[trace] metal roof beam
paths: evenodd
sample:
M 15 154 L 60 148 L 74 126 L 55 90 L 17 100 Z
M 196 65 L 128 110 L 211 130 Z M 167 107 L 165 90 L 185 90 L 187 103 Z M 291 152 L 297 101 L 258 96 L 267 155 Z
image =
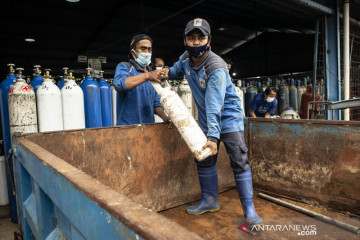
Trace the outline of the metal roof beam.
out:
M 305 7 L 310 8 L 318 12 L 323 14 L 330 15 L 334 13 L 334 10 L 328 7 L 313 1 L 309 0 L 290 0 L 290 1 L 298 4 Z

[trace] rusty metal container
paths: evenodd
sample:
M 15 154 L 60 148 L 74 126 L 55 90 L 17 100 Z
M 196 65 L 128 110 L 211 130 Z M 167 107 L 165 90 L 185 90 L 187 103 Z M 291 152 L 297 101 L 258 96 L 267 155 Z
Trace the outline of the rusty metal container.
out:
M 211 235 L 206 235 L 209 229 L 216 229 L 216 221 L 234 223 L 234 216 L 225 220 L 214 213 L 188 217 L 192 226 L 181 227 L 181 214 L 176 213 L 174 219 L 167 218 L 166 211 L 194 201 L 200 198 L 200 191 L 194 161 L 194 157 L 176 129 L 168 129 L 166 124 L 148 124 L 144 125 L 87 129 L 26 135 L 14 139 L 17 193 L 20 224 L 26 240 L 34 235 L 36 239 L 59 236 L 68 238 L 99 239 L 106 235 L 108 239 L 201 239 L 197 233 L 206 238 L 217 238 L 225 232 L 217 230 Z M 312 120 L 254 119 L 248 119 L 245 124 L 245 140 L 248 146 L 255 188 L 263 192 L 270 192 L 341 211 L 348 211 L 354 214 L 360 214 L 360 123 Z M 220 192 L 231 189 L 235 186 L 230 163 L 223 145 L 221 145 L 217 164 Z M 219 213 L 229 217 L 237 206 L 241 208 L 237 195 L 235 204 L 228 204 L 231 208 Z M 284 214 L 284 210 L 272 206 L 273 211 L 279 212 L 277 216 Z M 259 213 L 264 219 L 270 211 L 260 212 Z M 197 223 L 203 223 L 202 227 L 198 227 Z M 231 191 L 224 194 L 230 197 Z M 231 198 L 227 197 L 222 201 L 227 201 Z

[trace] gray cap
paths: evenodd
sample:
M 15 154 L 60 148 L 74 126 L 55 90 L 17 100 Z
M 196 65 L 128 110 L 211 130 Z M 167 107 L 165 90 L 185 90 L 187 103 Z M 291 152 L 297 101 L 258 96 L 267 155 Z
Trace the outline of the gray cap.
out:
M 186 35 L 190 32 L 195 29 L 199 29 L 203 34 L 205 36 L 210 36 L 210 34 L 211 32 L 209 23 L 204 19 L 198 18 L 195 19 L 190 21 L 186 24 L 184 35 Z

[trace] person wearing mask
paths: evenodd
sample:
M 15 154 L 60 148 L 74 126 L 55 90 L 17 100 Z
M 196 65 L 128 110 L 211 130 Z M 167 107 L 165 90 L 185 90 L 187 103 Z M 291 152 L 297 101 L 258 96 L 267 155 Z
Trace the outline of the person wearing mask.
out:
M 212 156 L 200 162 L 195 160 L 197 167 L 202 196 L 199 204 L 187 207 L 187 213 L 192 214 L 201 214 L 207 212 L 214 212 L 220 210 L 220 205 L 218 201 L 218 182 L 216 166 L 219 145 L 222 140 L 230 159 L 239 195 L 245 216 L 248 222 L 250 227 L 263 223 L 262 219 L 257 215 L 253 202 L 253 196 L 252 177 L 244 137 L 243 111 L 241 107 L 241 101 L 236 92 L 235 87 L 231 81 L 227 66 L 223 59 L 211 51 L 210 45 L 211 41 L 211 35 L 210 26 L 205 19 L 197 18 L 187 23 L 184 33 L 184 42 L 186 50 L 172 67 L 163 69 L 164 76 L 174 80 L 179 79 L 185 74 L 199 112 L 199 125 L 207 137 L 208 142 L 204 145 L 204 149 L 208 147 L 212 150 Z
M 153 69 L 159 70 L 164 68 L 165 66 L 163 59 L 159 58 L 156 58 L 154 59 L 155 61 L 153 65 Z
M 151 62 L 152 48 L 152 39 L 147 34 L 139 34 L 134 36 L 131 40 L 130 46 L 129 61 L 118 64 L 115 71 L 114 82 L 115 87 L 118 92 L 117 109 L 117 125 L 128 125 L 135 124 L 154 123 L 154 113 L 164 120 L 164 122 L 170 122 L 170 119 L 166 115 L 160 103 L 160 98 L 151 84 L 150 81 L 160 82 L 162 78 L 160 75 L 162 70 L 153 70 L 148 66 Z
M 258 93 L 254 98 L 249 109 L 250 117 L 255 117 L 253 118 L 259 117 L 263 117 L 268 118 L 275 113 L 275 111 L 277 103 L 276 95 L 276 91 L 274 87 L 267 87 L 264 93 Z

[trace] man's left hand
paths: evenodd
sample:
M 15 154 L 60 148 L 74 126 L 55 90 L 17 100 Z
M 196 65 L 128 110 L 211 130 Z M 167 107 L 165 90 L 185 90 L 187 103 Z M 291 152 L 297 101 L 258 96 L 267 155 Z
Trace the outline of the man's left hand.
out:
M 210 156 L 216 155 L 217 151 L 217 143 L 212 141 L 209 141 L 209 139 L 203 147 L 202 150 L 206 149 L 208 147 L 211 149 L 212 153 Z

